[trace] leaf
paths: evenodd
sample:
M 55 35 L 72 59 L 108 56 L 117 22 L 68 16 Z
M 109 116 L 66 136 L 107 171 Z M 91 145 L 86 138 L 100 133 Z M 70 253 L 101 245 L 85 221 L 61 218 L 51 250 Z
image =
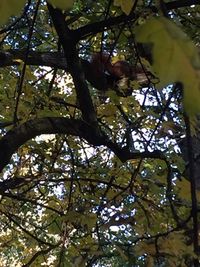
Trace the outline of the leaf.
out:
M 131 11 L 135 1 L 133 0 L 115 0 L 114 3 L 115 6 L 120 6 L 123 12 L 127 15 L 129 15 Z
M 160 88 L 176 82 L 181 82 L 184 86 L 184 104 L 185 108 L 188 113 L 193 114 L 200 112 L 200 59 L 197 48 L 195 46 L 185 33 L 177 26 L 172 22 L 165 18 L 161 17 L 159 18 L 153 18 L 149 19 L 146 23 L 140 26 L 136 30 L 136 38 L 138 42 L 147 43 L 153 44 L 153 67 L 155 72 L 160 79 Z
M 143 241 L 142 241 L 136 246 L 135 250 L 138 256 L 141 256 L 145 254 L 150 255 L 155 255 L 156 253 L 156 251 L 155 244 L 149 242 Z
M 107 104 L 107 105 L 100 108 L 99 111 L 101 115 L 106 117 L 113 116 L 116 114 L 116 107 L 111 103 Z
M 191 191 L 190 187 L 191 189 L 190 182 L 188 180 L 184 179 L 180 180 L 182 181 L 178 180 L 177 179 L 176 185 L 178 188 L 179 189 L 178 194 L 182 199 L 189 201 L 191 201 Z
M 121 104 L 120 103 L 120 99 L 118 95 L 117 95 L 115 91 L 109 90 L 110 91 L 106 92 L 106 95 L 111 99 L 112 103 L 116 104 L 117 105 Z
M 149 256 L 148 255 L 146 263 L 146 267 L 153 267 L 154 266 L 154 262 L 153 257 Z
M 174 232 L 167 236 L 159 240 L 159 250 L 161 253 L 163 252 L 172 256 L 174 256 L 175 259 L 179 261 L 181 259 L 182 259 L 181 255 L 185 254 L 193 256 L 195 255 L 193 251 L 192 246 L 187 244 L 187 238 L 183 235 L 183 231 L 178 231 L 180 232 Z M 175 265 L 173 266 L 179 266 L 177 265 L 179 264 Z
M 19 1 L 13 0 L 1 0 L 0 3 L 0 15 L 1 13 L 0 20 L 0 25 L 6 23 L 10 16 L 14 15 L 18 15 L 25 4 L 25 0 L 17 0 Z
M 51 5 L 63 10 L 68 10 L 72 8 L 75 1 L 76 0 L 48 0 L 48 1 Z

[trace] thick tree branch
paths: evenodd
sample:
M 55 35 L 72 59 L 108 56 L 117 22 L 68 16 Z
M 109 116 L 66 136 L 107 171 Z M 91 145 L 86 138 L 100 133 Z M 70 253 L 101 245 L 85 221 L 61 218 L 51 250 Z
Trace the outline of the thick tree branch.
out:
M 109 18 L 106 20 L 101 21 L 89 24 L 86 25 L 81 27 L 74 31 L 77 41 L 85 38 L 90 35 L 95 34 L 100 32 L 106 28 L 110 28 L 113 26 L 117 26 L 123 23 L 126 23 L 132 20 L 136 19 L 136 18 L 133 12 L 129 16 L 123 15 L 117 17 L 113 17 Z
M 81 120 L 69 119 L 61 117 L 45 117 L 47 118 L 42 118 L 28 121 L 9 131 L 0 141 L 0 172 L 8 164 L 12 156 L 17 150 L 20 146 L 24 144 L 29 140 L 33 138 L 42 134 L 63 134 L 77 136 L 86 140 L 92 145 L 97 146 L 103 145 L 108 147 L 122 162 L 124 162 L 130 159 L 147 158 L 156 158 L 165 159 L 163 155 L 160 151 L 148 152 L 130 152 L 128 148 L 122 148 L 117 144 L 110 141 L 107 136 L 102 134 L 101 136 L 97 134 L 95 128 L 87 123 Z
M 73 135 L 82 137 L 89 141 L 92 144 L 98 145 L 100 137 L 97 138 L 93 127 L 89 125 L 81 120 L 75 120 L 59 117 L 57 118 L 43 118 L 29 121 L 15 128 L 7 133 L 0 141 L 0 171 L 7 165 L 13 153 L 22 145 L 29 140 L 39 135 L 44 134 L 56 134 L 56 133 Z
M 27 65 L 31 65 L 40 67 L 43 66 L 50 67 L 67 71 L 69 70 L 65 56 L 63 53 L 55 52 L 45 52 L 29 51 L 29 52 L 26 63 Z M 10 50 L 6 51 L 0 51 L 0 67 L 2 67 L 20 65 L 20 61 L 24 62 L 25 60 L 25 52 L 22 50 Z M 103 89 L 102 88 L 102 81 L 98 79 L 99 78 L 92 75 L 93 70 L 89 61 L 82 59 L 81 58 L 81 63 L 85 78 L 93 87 L 99 90 Z
M 39 66 L 45 66 L 60 69 L 67 70 L 67 64 L 65 56 L 63 53 L 55 52 L 45 52 L 29 51 L 26 64 L 28 65 Z M 24 62 L 25 60 L 25 51 L 23 50 L 9 50 L 5 51 L 0 51 L 0 67 L 12 66 L 21 64 L 20 61 Z
M 29 51 L 28 57 L 26 61 L 26 65 L 41 66 L 45 66 L 64 70 L 69 72 L 69 68 L 64 54 L 57 52 L 45 52 Z M 105 83 L 103 79 L 102 81 L 102 76 L 97 76 L 90 62 L 84 59 L 80 59 L 81 67 L 84 74 L 84 78 L 95 88 L 102 91 L 102 88 L 105 89 Z M 19 65 L 22 60 L 24 63 L 25 58 L 25 54 L 23 50 L 9 50 L 5 51 L 0 51 L 0 67 L 12 66 Z M 146 86 L 149 82 L 148 78 L 147 78 L 145 73 L 137 72 L 139 73 L 135 73 L 137 82 L 142 86 Z M 108 88 L 106 89 L 113 89 L 120 96 L 124 96 L 124 94 L 120 94 L 120 91 L 116 91 L 114 86 L 113 88 Z M 105 77 L 107 80 L 111 79 L 110 75 L 105 73 Z M 109 86 L 109 82 L 106 84 Z
M 84 120 L 96 127 L 96 130 L 98 130 L 97 124 L 97 119 L 96 114 L 85 78 L 84 72 L 82 66 L 81 61 L 78 56 L 78 52 L 76 48 L 76 44 L 77 44 L 74 32 L 69 29 L 67 24 L 65 20 L 65 17 L 61 11 L 52 7 L 49 3 L 48 5 L 49 12 L 53 21 L 54 26 L 58 35 L 60 42 L 63 48 L 66 59 L 68 65 L 68 69 L 73 79 L 77 96 L 79 103 L 80 108 Z
M 135 12 L 131 12 L 128 16 L 124 14 L 116 17 L 111 17 L 105 20 L 85 25 L 86 26 L 81 27 L 74 31 L 77 41 L 85 38 L 93 34 L 96 34 L 100 32 L 106 28 L 110 28 L 113 26 L 117 26 L 123 23 L 127 23 L 131 21 L 133 21 L 138 17 L 133 13 Z M 165 3 L 165 6 L 167 10 L 176 9 L 184 7 L 188 7 L 192 5 L 198 5 L 200 4 L 199 0 L 178 0 L 171 2 Z
M 189 174 L 191 186 L 191 193 L 192 207 L 191 214 L 193 218 L 193 242 L 194 252 L 198 255 L 200 254 L 199 243 L 199 237 L 198 239 L 199 234 L 199 230 L 198 213 L 198 203 L 196 191 L 197 187 L 197 182 L 195 178 L 195 173 L 197 172 L 195 168 L 194 153 L 193 145 L 192 140 L 191 131 L 191 127 L 189 118 L 186 114 L 184 117 L 185 120 L 186 130 L 187 150 L 189 162 Z M 194 261 L 194 267 L 199 266 L 199 262 L 196 258 Z
M 189 7 L 193 5 L 200 5 L 200 1 L 198 0 L 176 0 L 178 1 L 174 1 L 166 3 L 165 2 L 166 7 L 168 10 L 181 8 L 184 7 Z

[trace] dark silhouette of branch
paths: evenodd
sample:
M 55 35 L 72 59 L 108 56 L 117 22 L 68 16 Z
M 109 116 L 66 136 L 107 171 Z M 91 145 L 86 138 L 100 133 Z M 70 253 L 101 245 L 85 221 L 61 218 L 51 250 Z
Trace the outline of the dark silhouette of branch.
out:
M 100 32 L 106 28 L 110 28 L 114 26 L 118 26 L 123 23 L 127 23 L 135 20 L 138 17 L 133 13 L 135 12 L 130 12 L 129 16 L 124 14 L 116 17 L 111 17 L 105 20 L 85 25 L 86 26 L 81 27 L 74 31 L 75 39 L 76 37 L 77 42 L 80 40 L 85 38 L 93 34 L 96 34 Z M 176 1 L 165 3 L 165 6 L 168 11 L 172 9 L 176 9 L 184 7 L 188 7 L 192 5 L 198 5 L 200 4 L 199 0 L 179 0 L 177 1 Z
M 77 41 L 85 38 L 93 34 L 96 34 L 100 32 L 104 29 L 106 28 L 110 28 L 113 26 L 117 26 L 123 23 L 127 23 L 135 19 L 136 19 L 136 16 L 132 12 L 129 16 L 123 15 L 115 17 L 111 17 L 106 20 L 104 20 L 97 22 L 85 25 L 86 26 L 81 27 L 74 31 L 74 34 Z
M 69 67 L 66 60 L 64 53 L 54 52 L 45 52 L 29 51 L 28 57 L 26 60 L 26 65 L 41 66 L 51 67 L 57 69 L 61 69 L 69 72 Z M 19 65 L 25 61 L 25 50 L 8 50 L 6 51 L 0 51 L 0 67 L 12 66 Z M 89 82 L 93 87 L 101 91 L 103 87 L 105 90 L 105 85 L 104 81 L 101 76 L 93 75 L 94 71 L 93 67 L 91 65 L 90 61 L 84 59 L 80 59 L 81 67 L 85 80 Z M 150 81 L 145 73 L 141 74 L 145 77 L 140 81 L 141 73 L 138 73 L 138 78 L 136 72 L 136 79 L 141 86 L 147 86 Z M 112 83 L 113 78 L 109 75 L 105 73 L 105 77 L 108 82 L 107 85 L 109 87 L 109 83 Z M 121 94 L 115 87 L 111 88 L 108 88 L 114 90 L 120 96 L 126 96 L 126 94 Z M 86 97 L 83 93 L 84 99 L 83 104 Z M 80 76 L 80 72 L 76 74 Z
M 55 52 L 43 52 L 29 51 L 26 63 L 27 65 L 40 66 L 44 66 L 61 69 L 66 70 L 68 69 L 66 59 L 63 53 Z M 25 50 L 8 50 L 6 51 L 0 51 L 0 67 L 19 65 L 23 62 L 25 61 Z
M 178 1 L 174 1 L 166 3 L 165 2 L 166 7 L 168 10 L 181 8 L 184 7 L 189 7 L 193 5 L 200 5 L 200 1 L 198 0 L 176 0 Z
M 26 229 L 26 227 L 19 222 L 19 217 L 17 215 L 13 214 L 12 214 L 9 212 L 5 213 L 7 212 L 2 212 L 2 214 L 6 216 L 9 220 L 9 221 L 13 223 L 18 227 L 26 234 L 38 242 L 39 244 L 48 246 L 53 248 L 54 246 L 55 248 L 56 244 L 52 244 L 36 236 L 35 233 L 33 233 L 30 231 Z
M 76 93 L 83 119 L 88 122 L 96 126 L 96 130 L 98 131 L 98 126 L 96 114 L 92 101 L 90 94 L 85 78 L 84 72 L 82 66 L 81 61 L 78 56 L 78 52 L 76 46 L 77 43 L 74 32 L 69 29 L 67 24 L 65 20 L 65 17 L 61 10 L 55 9 L 50 5 L 48 3 L 48 9 L 53 22 L 55 28 L 59 38 L 60 44 L 62 45 L 67 63 L 69 72 L 72 76 L 75 87 Z
M 45 52 L 29 51 L 29 53 L 26 61 L 26 65 L 40 66 L 53 67 L 51 68 L 61 69 L 66 71 L 70 71 L 69 70 L 65 56 L 63 53 L 55 52 Z M 12 66 L 19 65 L 23 62 L 25 61 L 25 51 L 23 50 L 10 50 L 8 51 L 0 51 L 0 67 Z M 101 90 L 102 86 L 101 87 L 102 83 L 103 82 L 93 75 L 91 75 L 92 71 L 91 66 L 89 61 L 81 59 L 81 63 L 85 78 L 91 85 L 97 89 Z
M 187 150 L 189 162 L 189 172 L 191 188 L 191 192 L 192 208 L 191 213 L 193 220 L 193 240 L 194 252 L 198 255 L 200 254 L 199 247 L 199 242 L 198 238 L 199 234 L 198 212 L 198 204 L 196 192 L 197 187 L 196 184 L 195 174 L 196 170 L 195 171 L 194 153 L 192 139 L 190 125 L 190 121 L 187 115 L 186 114 L 184 118 L 185 120 L 186 130 Z M 198 259 L 194 259 L 194 265 L 195 267 L 199 266 L 199 261 Z
M 31 46 L 31 42 L 33 34 L 33 32 L 37 16 L 40 4 L 40 0 L 38 0 L 37 4 L 36 5 L 34 13 L 33 20 L 29 28 L 28 39 L 27 46 L 25 54 L 25 58 L 22 69 L 20 76 L 19 82 L 17 90 L 17 94 L 15 106 L 14 115 L 13 119 L 14 123 L 17 123 L 18 119 L 17 112 L 18 114 L 18 108 L 20 100 L 20 99 L 22 92 L 22 88 L 23 86 L 26 69 L 26 63 L 28 56 L 29 51 Z
M 47 255 L 50 251 L 56 247 L 57 246 L 50 246 L 49 248 L 42 250 L 39 251 L 34 254 L 27 264 L 26 264 L 21 267 L 27 267 L 31 266 L 31 265 L 39 256 L 43 255 Z
M 12 156 L 17 150 L 20 146 L 24 144 L 29 140 L 38 136 L 42 134 L 62 134 L 71 135 L 83 138 L 91 144 L 91 145 L 98 146 L 104 145 L 109 149 L 123 162 L 125 162 L 130 159 L 147 158 L 157 158 L 165 160 L 163 153 L 158 150 L 151 152 L 146 151 L 144 152 L 130 152 L 129 148 L 125 147 L 121 148 L 118 144 L 111 141 L 109 139 L 104 133 L 98 134 L 95 127 L 82 120 L 71 119 L 60 117 L 47 117 L 28 121 L 16 127 L 8 132 L 0 141 L 0 172 L 8 164 Z
M 0 34 L 3 34 L 7 32 L 11 31 L 15 28 L 17 28 L 17 25 L 26 14 L 30 6 L 31 2 L 31 0 L 28 0 L 28 3 L 25 5 L 22 15 L 16 19 L 16 20 L 6 27 L 0 30 Z

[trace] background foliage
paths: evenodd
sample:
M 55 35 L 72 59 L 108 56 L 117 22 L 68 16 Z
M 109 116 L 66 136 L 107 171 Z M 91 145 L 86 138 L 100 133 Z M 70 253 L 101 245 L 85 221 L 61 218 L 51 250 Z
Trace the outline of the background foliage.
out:
M 4 0 L 0 2 L 0 80 L 0 123 L 1 133 L 0 146 L 1 192 L 0 211 L 0 261 L 1 266 L 143 266 L 199 266 L 198 198 L 200 185 L 199 169 L 200 165 L 198 115 L 200 104 L 200 69 L 199 48 L 200 10 L 199 1 L 191 1 L 101 0 L 97 1 L 85 0 L 18 1 Z M 112 61 L 127 60 L 133 67 L 138 65 L 144 82 L 137 79 L 123 83 L 117 83 L 116 87 L 102 92 L 99 81 L 93 77 L 90 62 L 93 53 L 102 51 L 109 53 Z

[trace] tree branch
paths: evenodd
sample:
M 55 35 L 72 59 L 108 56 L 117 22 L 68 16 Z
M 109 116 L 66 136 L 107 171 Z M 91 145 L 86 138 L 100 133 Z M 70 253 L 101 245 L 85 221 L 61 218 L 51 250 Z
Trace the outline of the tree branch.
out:
M 26 63 L 27 65 L 40 66 L 53 67 L 51 68 L 61 69 L 66 71 L 70 71 L 69 70 L 66 59 L 64 53 L 54 52 L 45 52 L 29 51 L 28 57 Z M 13 66 L 22 64 L 20 62 L 20 61 L 24 62 L 25 60 L 25 51 L 21 50 L 8 50 L 6 51 L 0 51 L 0 67 Z M 93 87 L 99 90 L 103 89 L 102 88 L 102 80 L 100 80 L 101 76 L 99 79 L 93 75 L 92 76 L 93 70 L 89 61 L 82 59 L 81 58 L 81 63 L 85 78 Z
M 76 36 L 77 42 L 80 40 L 85 38 L 93 34 L 99 33 L 100 32 L 106 28 L 110 28 L 113 26 L 119 26 L 120 24 L 129 22 L 136 19 L 138 17 L 133 13 L 135 12 L 131 12 L 128 16 L 124 14 L 116 17 L 111 17 L 105 20 L 85 25 L 86 26 L 81 27 L 76 30 L 74 30 L 74 35 Z M 198 5 L 200 4 L 199 0 L 176 0 L 178 1 L 169 2 L 165 3 L 165 5 L 167 10 L 176 9 L 184 7 L 188 7 L 192 5 Z
M 44 66 L 61 69 L 66 70 L 67 70 L 67 64 L 66 59 L 64 54 L 59 52 L 47 52 L 29 51 L 29 52 L 26 64 L 28 65 L 39 66 Z M 16 65 L 20 65 L 21 63 L 20 61 L 24 62 L 25 60 L 25 51 L 23 50 L 8 50 L 4 51 L 0 51 L 0 67 L 12 66 Z
M 47 117 L 45 118 L 31 120 L 13 129 L 6 134 L 0 141 L 0 172 L 8 164 L 12 155 L 18 148 L 29 140 L 39 135 L 44 134 L 57 134 L 55 133 L 63 134 L 67 134 L 75 136 L 79 136 L 84 138 L 92 144 L 97 145 L 101 138 L 96 136 L 94 128 L 81 120 L 76 120 L 59 117 L 55 117 L 51 118 Z
M 81 27 L 76 30 L 74 30 L 74 33 L 77 41 L 85 38 L 91 35 L 91 34 L 95 34 L 100 32 L 106 28 L 110 28 L 113 26 L 117 26 L 123 23 L 126 23 L 132 20 L 136 19 L 136 18 L 133 12 L 129 16 L 123 15 L 117 17 L 113 17 L 109 18 L 106 20 L 104 20 L 86 25 Z
M 130 152 L 128 148 L 122 148 L 116 143 L 111 142 L 108 137 L 104 134 L 98 135 L 95 128 L 87 123 L 81 120 L 71 119 L 60 117 L 46 117 L 27 121 L 26 123 L 22 124 L 11 130 L 0 140 L 0 172 L 8 164 L 12 156 L 17 150 L 20 146 L 24 144 L 29 140 L 38 136 L 42 134 L 63 134 L 77 136 L 86 140 L 92 145 L 97 146 L 103 145 L 110 149 L 123 163 L 130 159 L 149 158 L 154 158 L 165 159 L 164 155 L 160 151 L 146 152 Z
M 55 68 L 64 70 L 69 72 L 69 68 L 64 54 L 57 52 L 45 52 L 29 51 L 28 57 L 26 61 L 26 65 L 31 65 L 40 67 L 43 66 Z M 116 91 L 114 86 L 113 88 L 105 88 L 105 83 L 103 79 L 102 81 L 102 76 L 97 76 L 94 72 L 94 70 L 89 61 L 84 59 L 80 59 L 81 67 L 85 78 L 84 83 L 86 79 L 95 89 L 102 91 L 102 87 L 104 90 L 108 89 L 112 89 L 121 97 L 120 91 Z M 25 52 L 22 50 L 8 50 L 6 51 L 0 51 L 0 67 L 20 65 L 20 61 L 24 62 L 25 58 Z M 141 72 L 137 72 L 135 78 L 141 86 L 146 86 L 149 82 L 147 78 L 145 73 L 141 75 Z M 105 77 L 108 81 L 110 79 L 110 75 L 105 73 Z M 81 75 L 78 72 L 77 75 Z M 109 86 L 109 82 L 106 84 Z M 87 97 L 84 95 L 83 93 L 83 97 Z M 141 80 L 142 75 L 144 76 Z
M 84 120 L 93 125 L 98 132 L 98 124 L 96 114 L 87 84 L 85 80 L 85 77 L 81 62 L 78 56 L 78 52 L 76 48 L 77 41 L 74 32 L 69 29 L 64 16 L 61 10 L 55 9 L 50 5 L 48 3 L 48 8 L 55 28 L 64 51 L 65 56 L 68 66 L 69 73 L 71 74 L 74 82 L 76 92 L 79 103 L 80 108 Z
M 193 5 L 200 5 L 200 1 L 198 0 L 176 0 L 178 1 L 169 2 L 165 3 L 166 7 L 168 10 L 181 8 L 184 7 L 189 7 Z

